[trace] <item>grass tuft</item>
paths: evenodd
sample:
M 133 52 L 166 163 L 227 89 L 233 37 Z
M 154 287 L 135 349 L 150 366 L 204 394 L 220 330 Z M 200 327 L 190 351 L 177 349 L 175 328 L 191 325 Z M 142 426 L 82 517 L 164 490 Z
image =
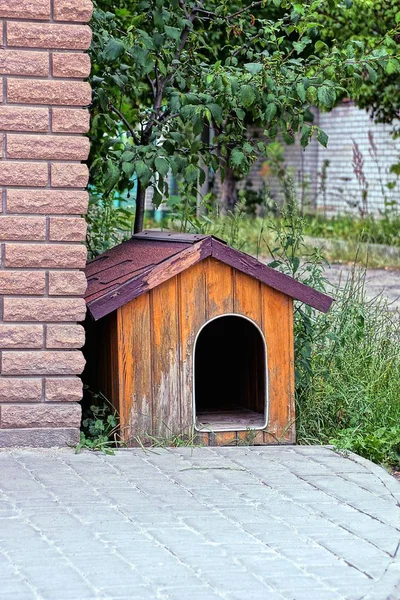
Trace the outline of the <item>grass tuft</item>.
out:
M 365 271 L 354 270 L 344 285 L 333 290 L 336 301 L 328 314 L 316 316 L 313 327 L 313 346 L 311 362 L 311 376 L 309 384 L 297 397 L 297 434 L 299 443 L 330 443 L 342 449 L 351 450 L 374 461 L 392 466 L 400 465 L 400 314 L 388 309 L 387 301 L 381 296 L 368 301 L 365 290 Z

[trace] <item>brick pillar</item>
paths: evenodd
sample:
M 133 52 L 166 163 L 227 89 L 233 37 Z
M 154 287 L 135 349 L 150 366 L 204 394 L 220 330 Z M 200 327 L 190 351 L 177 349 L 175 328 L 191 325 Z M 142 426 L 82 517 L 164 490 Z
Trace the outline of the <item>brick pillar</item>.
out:
M 91 31 L 87 23 L 92 15 L 91 0 L 0 0 L 0 71 L 3 93 L 0 108 L 0 127 L 3 144 L 0 165 L 0 185 L 3 189 L 0 219 L 1 258 L 0 279 L 0 342 L 1 364 L 0 387 L 0 447 L 17 446 L 49 446 L 76 443 L 79 437 L 82 385 L 79 377 L 85 362 L 80 349 L 84 340 L 84 329 L 78 324 L 85 316 L 84 294 L 86 283 L 83 271 L 86 259 L 84 214 L 87 210 L 88 196 L 85 190 L 89 170 L 80 162 L 88 159 L 89 141 L 84 135 L 89 129 L 89 111 L 83 108 L 91 103 L 90 85 L 83 81 L 90 73 L 89 56 L 85 53 L 91 42 Z

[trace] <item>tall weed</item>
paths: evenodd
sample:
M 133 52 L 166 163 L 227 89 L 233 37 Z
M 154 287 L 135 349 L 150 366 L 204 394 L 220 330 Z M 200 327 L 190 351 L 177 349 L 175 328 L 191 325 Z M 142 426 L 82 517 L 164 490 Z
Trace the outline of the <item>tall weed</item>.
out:
M 316 315 L 313 324 L 313 349 L 310 367 L 312 375 L 307 386 L 298 390 L 297 403 L 297 430 L 299 443 L 332 443 L 341 448 L 352 450 L 372 460 L 398 466 L 400 459 L 400 320 L 398 312 L 391 311 L 382 295 L 368 300 L 365 287 L 366 271 L 355 269 L 345 283 L 332 291 L 336 301 L 327 315 Z
M 328 265 L 318 249 L 307 254 L 304 244 L 304 220 L 294 199 L 286 208 L 279 223 L 272 226 L 275 231 L 275 247 L 270 251 L 274 259 L 270 265 L 321 291 L 328 291 L 336 300 L 327 314 L 318 313 L 304 304 L 295 303 L 295 354 L 297 437 L 299 443 L 331 443 L 341 448 L 354 451 L 374 461 L 393 466 L 400 464 L 400 314 L 391 310 L 382 295 L 369 300 L 366 293 L 366 270 L 354 267 L 348 279 L 334 288 L 327 283 L 324 272 Z

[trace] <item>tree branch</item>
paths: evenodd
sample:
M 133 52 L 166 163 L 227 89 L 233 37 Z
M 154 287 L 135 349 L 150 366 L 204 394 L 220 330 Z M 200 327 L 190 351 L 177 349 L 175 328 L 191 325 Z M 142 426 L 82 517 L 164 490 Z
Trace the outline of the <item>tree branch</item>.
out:
M 260 0 L 262 1 L 252 2 L 251 4 L 244 8 L 239 10 L 232 14 L 227 16 L 226 19 L 228 21 L 251 9 L 258 7 L 263 4 L 264 0 Z
M 153 99 L 156 95 L 156 90 L 155 83 L 147 73 L 147 80 L 149 83 L 151 87 L 153 95 Z
M 116 108 L 113 104 L 109 103 L 109 109 L 113 112 L 118 115 L 118 117 L 122 120 L 132 137 L 135 143 L 135 144 L 139 145 L 140 143 L 139 137 L 130 124 L 121 112 L 121 111 Z

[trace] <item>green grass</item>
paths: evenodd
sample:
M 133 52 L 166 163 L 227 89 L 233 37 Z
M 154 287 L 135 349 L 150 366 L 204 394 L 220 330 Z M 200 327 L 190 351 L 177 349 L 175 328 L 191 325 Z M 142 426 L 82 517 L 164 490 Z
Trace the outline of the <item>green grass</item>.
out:
M 305 216 L 304 220 L 303 233 L 305 237 L 305 242 L 302 248 L 302 256 L 306 257 L 316 246 L 322 249 L 327 260 L 332 263 L 352 263 L 357 259 L 358 264 L 372 268 L 400 268 L 400 217 L 398 223 L 397 234 L 399 238 L 391 251 L 381 244 L 395 241 L 395 236 L 387 236 L 374 234 L 369 237 L 363 228 L 367 221 L 372 224 L 376 222 L 347 216 L 330 219 L 314 218 Z M 236 248 L 259 258 L 265 258 L 270 256 L 270 249 L 274 247 L 275 233 L 270 225 L 279 223 L 279 219 L 271 217 L 259 218 L 252 218 L 244 215 L 215 218 L 203 223 L 201 227 L 192 227 L 189 231 L 213 234 L 223 239 Z M 179 230 L 179 223 L 169 223 L 163 224 L 165 228 L 174 228 Z M 149 219 L 146 227 L 160 227 Z
M 335 290 L 333 294 L 337 300 L 327 315 L 317 315 L 313 329 L 313 347 L 311 365 L 312 372 L 310 383 L 297 397 L 297 442 L 306 444 L 331 443 L 340 448 L 351 450 L 378 463 L 394 466 L 400 465 L 400 316 L 398 312 L 391 312 L 382 296 L 368 301 L 365 292 L 365 272 L 354 273 L 342 288 Z
M 332 239 L 337 239 L 350 240 L 360 242 L 367 242 L 371 244 L 382 244 L 400 247 L 400 213 L 394 209 L 393 210 L 384 212 L 380 217 L 369 215 L 363 218 L 352 215 L 339 215 L 328 218 L 318 215 L 307 215 L 305 218 L 305 226 L 304 233 L 311 236 Z

